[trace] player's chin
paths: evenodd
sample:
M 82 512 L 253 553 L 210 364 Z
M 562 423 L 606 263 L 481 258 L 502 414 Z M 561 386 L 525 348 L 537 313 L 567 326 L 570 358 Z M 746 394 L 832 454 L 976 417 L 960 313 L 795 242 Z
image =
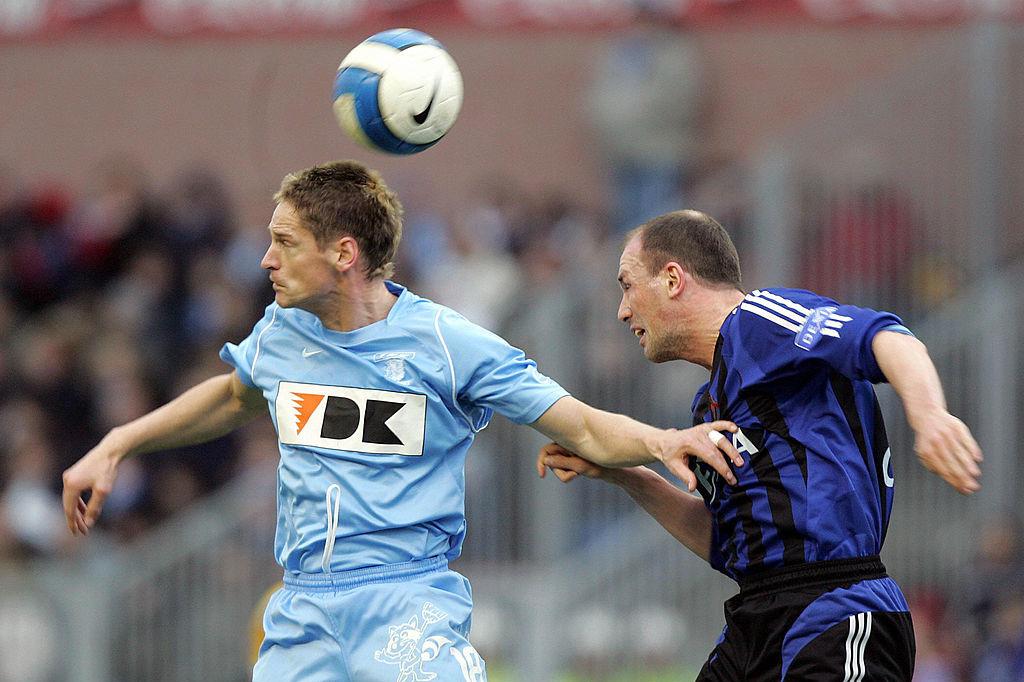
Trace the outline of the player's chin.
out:
M 295 303 L 293 299 L 284 291 L 280 289 L 275 289 L 275 303 L 282 308 L 287 308 L 294 307 Z
M 643 347 L 644 356 L 650 362 L 658 364 L 670 361 L 675 359 L 673 355 L 660 349 L 654 345 L 649 344 Z

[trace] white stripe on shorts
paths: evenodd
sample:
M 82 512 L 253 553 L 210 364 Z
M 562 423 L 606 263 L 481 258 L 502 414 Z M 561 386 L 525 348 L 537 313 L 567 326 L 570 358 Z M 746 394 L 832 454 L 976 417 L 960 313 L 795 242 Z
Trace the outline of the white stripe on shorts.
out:
M 849 617 L 850 628 L 846 643 L 845 675 L 842 682 L 862 682 L 866 674 L 865 653 L 867 643 L 871 633 L 872 617 L 871 611 L 853 615 Z

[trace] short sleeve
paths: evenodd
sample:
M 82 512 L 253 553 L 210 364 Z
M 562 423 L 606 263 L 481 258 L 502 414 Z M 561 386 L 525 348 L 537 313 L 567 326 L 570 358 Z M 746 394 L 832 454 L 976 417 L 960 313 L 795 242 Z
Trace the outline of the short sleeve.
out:
M 872 341 L 876 333 L 886 328 L 903 325 L 901 319 L 892 313 L 842 304 L 810 293 L 793 290 L 770 291 L 756 290 L 744 298 L 737 311 L 737 318 L 734 322 L 749 364 L 755 366 L 764 379 L 770 380 L 798 373 L 807 365 L 823 363 L 850 379 L 879 383 L 885 381 L 872 349 Z
M 272 326 L 278 314 L 279 308 L 276 304 L 271 304 L 266 308 L 264 316 L 256 324 L 248 336 L 237 344 L 227 343 L 222 347 L 219 355 L 222 360 L 233 367 L 243 383 L 253 388 L 257 388 L 253 374 L 258 359 L 259 349 L 263 334 Z
M 456 403 L 474 417 L 469 419 L 473 428 L 479 430 L 486 422 L 491 411 L 499 413 L 516 423 L 527 424 L 537 420 L 560 398 L 569 393 L 555 382 L 538 371 L 536 363 L 526 357 L 522 350 L 514 347 L 500 337 L 470 322 L 453 311 L 443 310 L 436 319 L 436 331 L 445 351 L 451 372 Z

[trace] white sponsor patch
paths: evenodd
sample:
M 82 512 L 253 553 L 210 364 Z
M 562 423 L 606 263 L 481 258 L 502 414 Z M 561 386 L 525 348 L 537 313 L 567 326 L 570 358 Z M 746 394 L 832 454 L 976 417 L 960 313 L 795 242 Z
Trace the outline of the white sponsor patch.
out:
M 835 312 L 835 307 L 829 306 L 817 308 L 811 311 L 803 325 L 797 332 L 795 343 L 801 349 L 809 351 L 818 343 L 823 335 L 839 337 L 838 331 L 825 327 L 831 314 Z
M 280 439 L 282 443 L 356 452 L 422 456 L 424 437 L 426 395 L 347 387 L 341 387 L 281 381 L 275 406 Z

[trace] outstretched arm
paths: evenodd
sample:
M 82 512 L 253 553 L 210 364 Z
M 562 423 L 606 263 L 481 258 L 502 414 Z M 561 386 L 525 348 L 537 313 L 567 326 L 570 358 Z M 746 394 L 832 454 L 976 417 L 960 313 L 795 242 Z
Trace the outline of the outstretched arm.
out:
M 880 331 L 872 339 L 872 348 L 880 369 L 901 399 L 908 422 L 915 434 L 915 451 L 923 465 L 963 494 L 970 494 L 980 489 L 980 474 L 981 450 L 967 426 L 960 420 L 948 412 L 944 395 L 938 375 L 923 343 L 911 336 L 891 331 Z
M 708 435 L 715 431 L 736 431 L 736 426 L 732 422 L 717 421 L 682 430 L 663 430 L 643 424 L 623 415 L 601 411 L 567 395 L 555 402 L 532 426 L 558 444 L 596 464 L 613 468 L 629 467 L 657 461 L 663 462 L 670 471 L 686 483 L 691 491 L 696 489 L 697 479 L 688 466 L 689 457 L 695 456 L 707 463 L 731 484 L 735 484 L 736 480 L 723 455 L 727 456 L 735 466 L 742 466 L 743 460 L 728 438 L 715 436 L 713 441 Z
M 677 540 L 705 561 L 709 559 L 711 536 L 711 516 L 704 504 L 699 498 L 684 492 L 653 471 L 645 467 L 637 467 L 613 469 L 600 466 L 574 455 L 554 442 L 542 448 L 537 460 L 537 473 L 543 478 L 549 467 L 562 482 L 569 482 L 578 475 L 598 479 L 617 485 L 627 492 L 637 503 Z
M 63 505 L 69 530 L 74 534 L 86 534 L 98 517 L 106 498 L 113 486 L 120 461 L 128 456 L 204 442 L 223 435 L 248 422 L 266 407 L 261 392 L 244 384 L 235 372 L 212 378 L 197 385 L 165 405 L 127 424 L 113 429 L 91 450 L 64 473 Z M 88 491 L 91 495 L 87 506 L 81 496 Z

